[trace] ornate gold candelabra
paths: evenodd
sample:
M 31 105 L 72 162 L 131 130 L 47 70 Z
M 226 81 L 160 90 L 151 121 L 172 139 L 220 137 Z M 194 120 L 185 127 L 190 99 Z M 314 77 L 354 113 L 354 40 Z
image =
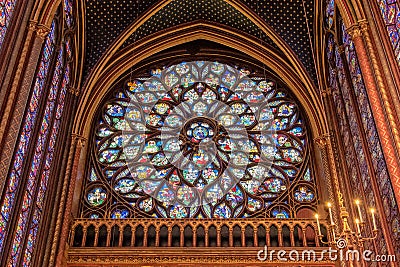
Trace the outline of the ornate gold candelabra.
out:
M 366 241 L 374 240 L 377 236 L 378 231 L 375 218 L 375 212 L 376 212 L 374 208 L 370 208 L 370 212 L 372 217 L 373 229 L 373 237 L 367 237 L 362 235 L 365 229 L 365 222 L 362 215 L 360 204 L 361 204 L 360 200 L 356 199 L 355 204 L 357 208 L 359 218 L 355 218 L 355 228 L 354 232 L 351 226 L 350 228 L 348 217 L 349 219 L 349 214 L 343 202 L 343 196 L 339 191 L 338 195 L 339 209 L 339 217 L 341 224 L 342 228 L 338 231 L 334 222 L 332 212 L 332 203 L 328 202 L 327 205 L 329 213 L 330 223 L 327 230 L 330 237 L 328 242 L 323 241 L 323 236 L 321 233 L 321 229 L 319 219 L 319 215 L 315 214 L 316 219 L 318 228 L 318 236 L 321 243 L 326 244 L 333 248 L 340 249 L 362 249 Z

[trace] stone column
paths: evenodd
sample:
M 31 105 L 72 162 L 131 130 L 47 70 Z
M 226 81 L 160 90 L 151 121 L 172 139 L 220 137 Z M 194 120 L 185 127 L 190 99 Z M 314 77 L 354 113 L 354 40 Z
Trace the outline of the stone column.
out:
M 315 138 L 314 141 L 317 145 L 321 153 L 324 172 L 325 177 L 324 178 L 330 201 L 333 201 L 334 208 L 332 209 L 334 224 L 335 222 L 335 229 L 338 231 L 339 222 L 338 219 L 339 210 L 337 200 L 337 193 L 341 191 L 339 184 L 335 161 L 334 154 L 331 143 L 331 139 L 329 134 L 325 134 L 325 135 Z M 318 212 L 324 214 L 325 214 L 324 209 L 321 207 Z M 325 203 L 322 204 L 325 205 Z
M 53 252 L 58 245 L 58 248 L 55 267 L 56 266 L 62 267 L 65 253 L 66 244 L 70 226 L 72 205 L 75 188 L 76 179 L 78 174 L 79 163 L 82 150 L 86 141 L 83 137 L 75 134 L 72 134 L 72 139 L 69 158 L 68 159 L 68 164 L 65 177 L 65 182 L 63 188 L 63 192 L 59 210 L 62 211 L 57 219 L 56 228 L 56 237 L 53 244 Z M 54 262 L 54 258 L 53 254 L 50 260 L 50 264 L 52 267 L 52 262 Z M 59 240 L 57 237 L 59 235 Z

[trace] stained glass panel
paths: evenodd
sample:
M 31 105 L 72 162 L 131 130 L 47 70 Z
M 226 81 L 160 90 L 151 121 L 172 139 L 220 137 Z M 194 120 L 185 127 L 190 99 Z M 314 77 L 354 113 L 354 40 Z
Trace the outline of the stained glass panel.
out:
M 36 200 L 34 207 L 35 208 L 33 218 L 29 228 L 28 241 L 24 254 L 23 262 L 23 266 L 30 266 L 34 247 L 35 247 L 37 234 L 38 233 L 39 223 L 41 220 L 43 211 L 43 207 L 50 174 L 50 170 L 53 159 L 57 136 L 58 136 L 61 121 L 61 117 L 63 113 L 65 101 L 65 96 L 67 91 L 67 87 L 69 83 L 69 76 L 70 74 L 69 67 L 68 64 L 64 72 L 61 87 L 59 91 L 58 101 L 55 112 L 55 116 L 53 125 L 50 133 L 48 146 L 46 147 L 47 152 L 43 171 L 41 175 L 39 191 Z M 55 75 L 59 75 L 59 79 L 61 79 L 61 72 L 57 71 L 56 70 Z
M 395 57 L 400 65 L 400 46 L 399 42 L 400 26 L 400 5 L 399 1 L 395 0 L 391 1 L 385 0 L 377 0 L 382 17 L 387 29 L 388 33 L 393 49 L 395 53 Z
M 0 50 L 4 41 L 7 30 L 8 26 L 9 27 L 14 10 L 17 3 L 17 1 L 15 0 L 6 0 L 0 2 Z
M 251 79 L 233 67 L 216 62 L 203 62 L 197 61 L 178 64 L 157 72 L 147 80 L 125 81 L 115 92 L 111 100 L 105 103 L 95 133 L 95 155 L 94 163 L 101 172 L 91 168 L 85 192 L 83 215 L 90 218 L 107 217 L 115 218 L 130 217 L 139 212 L 146 216 L 180 218 L 223 218 L 256 216 L 267 209 L 270 217 L 283 216 L 289 217 L 294 216 L 296 207 L 304 203 L 315 205 L 316 194 L 310 171 L 306 171 L 302 186 L 296 184 L 296 178 L 306 166 L 307 140 L 306 130 L 297 104 L 286 90 L 274 80 L 264 79 Z M 279 205 L 278 213 L 271 212 L 279 203 L 278 199 L 284 199 L 285 205 Z M 117 203 L 118 207 L 110 212 L 107 207 Z M 292 195 L 287 194 L 288 190 L 297 192 Z
M 13 166 L 9 178 L 6 189 L 7 190 L 1 207 L 0 228 L 0 250 L 2 249 L 8 223 L 12 211 L 14 207 L 16 195 L 22 173 L 22 167 L 32 135 L 32 131 L 36 121 L 39 102 L 43 94 L 44 84 L 44 80 L 46 79 L 50 63 L 50 59 L 54 49 L 55 31 L 56 24 L 53 22 L 51 30 L 46 39 L 41 60 L 40 62 L 39 69 L 35 82 L 32 95 L 30 101 L 29 107 L 25 116 L 24 122 L 18 145 L 17 151 L 14 157 Z M 20 238 L 20 236 L 16 236 L 16 238 Z
M 64 9 L 65 19 L 67 26 L 68 27 L 70 28 L 72 26 L 73 22 L 73 5 L 74 1 L 72 0 L 64 0 Z
M 335 5 L 335 1 L 333 0 L 326 0 L 326 13 L 325 18 L 326 16 L 326 22 L 329 29 L 332 28 L 332 27 L 334 23 Z

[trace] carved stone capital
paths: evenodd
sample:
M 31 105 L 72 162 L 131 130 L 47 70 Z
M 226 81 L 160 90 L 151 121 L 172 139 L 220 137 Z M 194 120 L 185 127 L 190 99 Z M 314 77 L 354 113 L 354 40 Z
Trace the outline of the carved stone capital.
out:
M 44 25 L 38 25 L 37 28 L 36 33 L 40 38 L 45 39 L 48 34 L 49 33 L 51 29 L 48 27 Z
M 28 29 L 33 32 L 34 31 L 36 31 L 37 25 L 38 24 L 37 21 L 29 21 Z
M 360 26 L 362 32 L 365 33 L 369 31 L 369 25 L 368 21 L 364 19 L 365 20 L 360 20 L 358 23 Z
M 30 21 L 28 26 L 29 30 L 35 32 L 39 38 L 44 39 L 45 39 L 48 34 L 49 33 L 51 29 L 45 25 L 39 24 L 35 21 Z
M 352 38 L 353 39 L 360 37 L 362 37 L 362 31 L 360 25 L 356 24 L 357 25 L 353 25 L 347 29 L 347 31 Z
M 322 134 L 324 135 L 314 138 L 314 142 L 318 145 L 319 148 L 325 148 L 328 144 L 328 143 L 330 140 L 330 134 Z

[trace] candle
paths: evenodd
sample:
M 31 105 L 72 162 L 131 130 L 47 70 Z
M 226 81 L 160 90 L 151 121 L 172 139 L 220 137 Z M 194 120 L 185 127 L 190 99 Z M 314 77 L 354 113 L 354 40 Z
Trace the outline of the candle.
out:
M 332 208 L 331 210 L 332 205 L 329 201 L 327 204 L 327 207 L 328 205 L 330 219 L 331 225 L 335 225 L 334 224 L 332 213 Z
M 318 214 L 315 214 L 315 216 L 317 223 L 318 231 L 318 235 L 321 235 L 321 231 L 320 227 L 319 216 Z
M 355 203 L 357 207 L 360 219 L 360 223 L 363 223 L 363 221 L 360 205 L 360 200 L 356 199 L 355 202 Z
M 361 234 L 360 226 L 360 222 L 359 219 L 355 219 L 355 221 L 357 228 L 357 233 L 360 234 Z
M 375 222 L 375 217 L 374 212 L 375 214 L 375 209 L 373 208 L 370 209 L 372 215 L 373 229 L 373 230 L 377 230 L 376 221 Z

